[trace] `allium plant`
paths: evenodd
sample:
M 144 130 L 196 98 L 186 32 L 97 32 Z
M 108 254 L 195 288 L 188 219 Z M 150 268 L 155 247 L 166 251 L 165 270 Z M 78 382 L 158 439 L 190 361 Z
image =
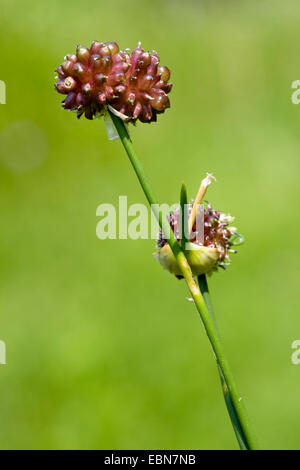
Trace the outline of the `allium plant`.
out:
M 125 123 L 134 123 L 138 120 L 149 123 L 157 120 L 157 115 L 163 113 L 170 105 L 168 94 L 173 86 L 169 82 L 170 70 L 161 64 L 157 53 L 144 51 L 139 43 L 130 55 L 129 48 L 121 51 L 116 42 L 100 42 L 94 41 L 90 47 L 77 46 L 76 54 L 67 55 L 64 62 L 56 69 L 58 80 L 55 85 L 57 91 L 66 96 L 62 103 L 63 108 L 75 112 L 79 118 L 83 115 L 90 120 L 104 115 L 110 117 L 112 125 L 121 141 L 146 197 L 160 226 L 160 232 L 155 255 L 163 267 L 167 269 L 178 278 L 184 278 L 196 308 L 201 318 L 216 359 L 227 409 L 241 450 L 257 450 L 257 444 L 248 420 L 243 401 L 238 391 L 221 342 L 211 304 L 206 277 L 221 268 L 225 268 L 230 263 L 230 253 L 235 251 L 233 247 L 241 242 L 242 238 L 232 225 L 233 219 L 230 215 L 214 209 L 209 204 L 203 211 L 204 229 L 202 238 L 197 235 L 197 220 L 203 199 L 213 177 L 209 175 L 203 179 L 194 202 L 189 204 L 185 184 L 181 188 L 179 209 L 165 217 L 161 213 L 150 183 L 134 150 L 132 142 Z M 180 234 L 177 230 L 181 226 Z

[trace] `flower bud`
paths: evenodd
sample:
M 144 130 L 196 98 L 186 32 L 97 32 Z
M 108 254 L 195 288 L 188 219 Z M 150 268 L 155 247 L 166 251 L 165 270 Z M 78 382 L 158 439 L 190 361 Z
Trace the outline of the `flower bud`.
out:
M 170 76 L 170 71 L 166 66 L 160 65 L 157 68 L 157 72 L 160 76 L 162 81 L 167 82 L 169 80 Z
M 148 67 L 150 65 L 151 61 L 151 54 L 149 52 L 145 52 L 141 54 L 139 58 L 139 64 L 138 62 L 139 67 L 143 67 L 141 68 Z
M 58 92 L 62 94 L 66 94 L 67 92 L 65 86 L 64 80 L 59 80 L 55 85 L 55 87 Z
M 67 93 L 72 91 L 76 89 L 77 87 L 77 82 L 70 76 L 64 80 L 64 83 L 65 89 Z
M 111 55 L 114 55 L 118 53 L 119 52 L 119 48 L 117 43 L 113 41 L 108 42 L 104 43 L 104 46 L 108 47 L 110 51 Z
M 93 54 L 99 54 L 99 51 L 100 49 L 103 45 L 104 44 L 97 41 L 93 41 L 93 42 L 90 49 L 90 53 Z
M 125 81 L 125 76 L 124 72 L 120 71 L 115 71 L 117 72 L 112 73 L 107 81 L 108 84 L 113 86 L 119 84 L 124 83 Z
M 77 56 L 74 54 L 68 54 L 66 57 L 67 60 L 73 62 L 74 64 L 77 60 Z
M 81 63 L 78 62 L 74 64 L 73 69 L 73 73 L 79 78 L 83 78 L 87 75 L 88 71 L 88 68 Z
M 71 75 L 73 68 L 73 62 L 71 61 L 67 61 L 65 62 L 61 65 L 62 71 L 63 69 L 64 74 L 69 75 Z
M 66 94 L 74 90 L 77 88 L 77 84 L 75 80 L 71 77 L 67 77 L 66 79 L 58 81 L 56 84 L 56 88 L 59 93 Z
M 151 101 L 151 105 L 156 111 L 160 111 L 161 112 L 165 109 L 169 108 L 170 106 L 170 102 L 168 96 L 164 94 L 165 95 L 158 95 Z
M 82 63 L 87 65 L 89 62 L 90 57 L 90 53 L 88 49 L 84 46 L 77 46 L 76 56 L 77 56 L 78 61 Z
M 99 50 L 99 54 L 103 57 L 105 56 L 109 56 L 111 55 L 111 51 L 109 47 L 107 45 L 103 45 Z
M 56 72 L 57 72 L 59 78 L 64 78 L 66 75 L 62 68 L 61 64 L 60 66 L 56 68 Z
M 113 63 L 117 63 L 121 62 L 122 63 L 126 61 L 127 57 L 128 56 L 124 53 L 120 52 L 120 53 L 115 54 L 112 58 Z

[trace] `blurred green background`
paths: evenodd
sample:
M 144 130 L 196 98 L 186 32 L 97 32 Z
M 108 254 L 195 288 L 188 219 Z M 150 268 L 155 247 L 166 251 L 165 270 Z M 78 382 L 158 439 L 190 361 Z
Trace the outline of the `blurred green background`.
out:
M 103 202 L 117 204 L 119 195 L 127 195 L 129 204 L 145 200 L 119 142 L 108 142 L 102 121 L 76 120 L 75 116 L 60 109 L 61 97 L 53 91 L 54 70 L 79 42 L 88 46 L 92 40 L 116 40 L 122 48 L 134 48 L 140 39 L 146 49 L 157 49 L 163 63 L 172 69 L 171 107 L 156 123 L 130 129 L 137 150 L 162 202 L 176 203 L 183 179 L 193 197 L 206 170 L 214 173 L 219 181 L 209 189 L 209 198 L 215 207 L 235 214 L 237 227 L 248 238 L 226 273 L 215 274 L 209 282 L 227 354 L 263 449 L 300 449 L 300 366 L 291 365 L 291 343 L 300 337 L 299 290 L 299 233 L 300 107 L 291 103 L 291 82 L 300 78 L 300 4 L 296 0 L 202 1 L 151 0 L 106 2 L 62 0 L 45 4 L 34 1 L 2 0 L 0 39 L 2 45 L 0 77 L 7 85 L 7 105 L 0 105 L 0 337 L 7 345 L 7 366 L 0 366 L 0 447 L 4 449 L 232 449 L 238 448 L 224 405 L 214 360 L 207 340 L 192 303 L 187 302 L 187 286 L 162 270 L 152 255 L 155 243 L 150 240 L 121 240 L 101 241 L 96 238 L 96 207 Z

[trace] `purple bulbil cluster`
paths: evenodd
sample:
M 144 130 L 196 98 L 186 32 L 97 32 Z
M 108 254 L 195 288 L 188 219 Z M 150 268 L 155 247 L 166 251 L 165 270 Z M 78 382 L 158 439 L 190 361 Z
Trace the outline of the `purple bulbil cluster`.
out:
M 63 108 L 77 112 L 78 118 L 84 114 L 86 118 L 91 119 L 102 114 L 108 105 L 121 114 L 123 118 L 129 122 L 134 122 L 138 119 L 143 122 L 149 122 L 156 121 L 157 115 L 164 112 L 170 105 L 169 99 L 167 95 L 171 90 L 172 84 L 168 83 L 170 72 L 168 68 L 159 64 L 159 58 L 156 52 L 150 53 L 142 50 L 140 43 L 130 56 L 128 50 L 120 51 L 116 42 L 110 42 L 102 43 L 94 41 L 89 49 L 83 46 L 77 46 L 76 54 L 67 55 L 64 62 L 56 69 L 59 79 L 56 85 L 56 89 L 59 93 L 67 95 L 63 102 Z

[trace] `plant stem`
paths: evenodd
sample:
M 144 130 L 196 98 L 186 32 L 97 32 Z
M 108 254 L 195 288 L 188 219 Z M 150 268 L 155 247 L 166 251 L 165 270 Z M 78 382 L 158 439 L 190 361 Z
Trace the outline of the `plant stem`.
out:
M 232 424 L 237 439 L 241 450 L 249 450 L 250 448 L 245 435 L 244 435 L 242 427 L 229 392 L 229 390 L 222 372 L 218 364 L 218 366 L 223 394 L 227 408 Z M 213 321 L 217 331 L 217 326 L 208 287 L 206 275 L 204 274 L 200 276 L 199 275 L 198 280 L 199 286 L 204 299 L 208 310 Z
M 197 283 L 193 277 L 191 269 L 185 256 L 172 231 L 166 218 L 163 218 L 160 212 L 157 200 L 152 190 L 151 185 L 134 150 L 132 142 L 123 121 L 112 113 L 110 111 L 110 115 L 136 174 L 146 197 L 154 213 L 165 236 L 169 236 L 168 242 L 172 251 L 181 270 L 183 276 L 188 286 L 198 312 L 200 315 L 215 355 L 218 365 L 221 370 L 229 390 L 237 415 L 242 426 L 243 432 L 246 437 L 249 444 L 249 448 L 253 450 L 258 448 L 255 438 L 250 427 L 241 397 L 236 387 L 235 382 L 228 363 L 224 353 L 223 347 L 213 321 L 209 313 L 204 300 Z
M 182 183 L 182 185 L 180 195 L 180 204 L 181 208 L 180 215 L 180 219 L 181 243 L 181 247 L 184 252 L 186 248 L 187 239 L 186 238 L 185 229 L 188 225 L 187 208 L 188 201 L 187 200 L 187 191 L 186 187 L 184 183 Z

